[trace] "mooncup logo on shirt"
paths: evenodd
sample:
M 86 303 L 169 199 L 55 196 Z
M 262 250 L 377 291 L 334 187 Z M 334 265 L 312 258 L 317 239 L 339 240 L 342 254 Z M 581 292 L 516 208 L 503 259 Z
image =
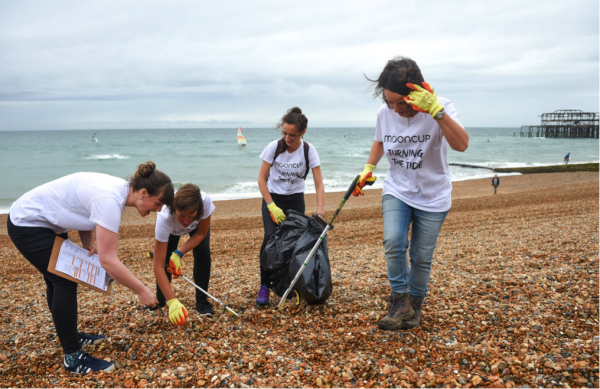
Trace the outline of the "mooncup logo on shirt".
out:
M 423 136 L 416 135 L 412 136 L 408 136 L 402 137 L 404 136 L 385 135 L 384 138 L 384 142 L 389 143 L 421 143 L 429 141 L 431 137 L 430 135 L 421 135 Z
M 277 167 L 284 168 L 298 168 L 302 167 L 304 163 L 302 162 L 297 163 L 283 164 L 278 162 L 274 162 Z

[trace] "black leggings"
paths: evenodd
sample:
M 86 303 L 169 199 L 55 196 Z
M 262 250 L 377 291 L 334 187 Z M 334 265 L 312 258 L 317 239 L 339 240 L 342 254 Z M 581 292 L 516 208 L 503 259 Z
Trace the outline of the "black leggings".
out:
M 210 228 L 203 241 L 193 249 L 194 264 L 193 273 L 194 282 L 203 289 L 208 292 L 211 267 L 210 236 Z M 167 247 L 167 253 L 165 259 L 165 266 L 168 266 L 171 253 L 177 249 L 180 238 L 180 236 L 170 234 Z M 166 305 L 166 299 L 157 282 L 156 290 L 157 290 L 156 296 L 160 306 Z M 196 307 L 199 308 L 199 305 L 207 301 L 207 296 L 195 288 L 196 292 Z M 197 233 L 197 228 L 189 233 L 190 237 Z M 164 270 L 170 282 L 173 276 Z
M 47 288 L 46 296 L 49 309 L 51 313 L 58 337 L 61 343 L 64 353 L 73 353 L 81 348 L 78 335 L 77 322 L 78 309 L 77 304 L 77 283 L 48 272 L 48 267 L 56 236 L 68 239 L 68 233 L 58 235 L 52 229 L 41 227 L 25 227 L 15 226 L 7 215 L 7 228 L 8 234 L 14 245 L 29 262 L 43 275 Z
M 305 213 L 305 204 L 304 193 L 300 193 L 288 195 L 284 195 L 271 193 L 272 200 L 282 211 L 293 210 L 303 214 Z M 275 232 L 277 225 L 272 219 L 266 203 L 263 198 L 262 205 L 262 216 L 264 228 L 264 235 L 263 242 L 260 249 L 260 253 L 261 255 L 268 241 Z M 261 285 L 268 285 L 269 281 L 268 274 L 260 267 Z

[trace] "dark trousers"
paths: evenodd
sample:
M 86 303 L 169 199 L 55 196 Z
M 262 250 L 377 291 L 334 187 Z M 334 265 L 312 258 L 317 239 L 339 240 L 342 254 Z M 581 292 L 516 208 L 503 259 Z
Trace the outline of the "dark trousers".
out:
M 304 193 L 300 193 L 288 195 L 283 195 L 271 193 L 272 200 L 277 206 L 285 212 L 288 210 L 293 210 L 303 214 L 305 213 L 305 204 Z M 268 241 L 275 232 L 277 225 L 272 219 L 266 203 L 263 198 L 262 205 L 262 216 L 264 228 L 264 235 L 263 242 L 260 249 L 260 253 L 261 255 Z M 268 274 L 260 267 L 261 285 L 268 285 L 269 281 Z
M 7 223 L 8 234 L 14 245 L 29 262 L 42 274 L 47 287 L 46 294 L 48 306 L 51 313 L 58 337 L 65 353 L 73 353 L 81 348 L 78 335 L 77 322 L 78 309 L 77 304 L 77 283 L 48 272 L 48 267 L 52 251 L 57 234 L 51 229 L 40 227 L 26 227 L 14 226 L 8 214 Z M 68 234 L 64 233 L 57 236 L 68 239 Z
M 210 228 L 203 241 L 192 250 L 194 259 L 193 278 L 194 282 L 203 289 L 208 292 L 211 267 L 210 236 Z M 168 266 L 171 255 L 173 251 L 177 250 L 180 236 L 170 234 L 168 242 L 165 260 L 165 266 Z M 157 290 L 156 296 L 160 306 L 166 305 L 166 299 L 157 282 L 156 290 Z M 207 296 L 196 288 L 196 307 L 207 301 Z M 189 233 L 190 237 L 197 233 L 197 228 Z M 173 276 L 164 270 L 170 282 Z M 181 274 L 186 274 L 183 270 Z

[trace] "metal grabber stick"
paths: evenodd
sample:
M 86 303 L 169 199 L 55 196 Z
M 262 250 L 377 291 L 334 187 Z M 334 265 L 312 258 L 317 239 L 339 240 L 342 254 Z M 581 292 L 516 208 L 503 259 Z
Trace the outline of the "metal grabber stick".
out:
M 239 317 L 239 315 L 226 305 L 203 289 L 186 277 L 182 275 L 180 275 L 180 276 L 206 295 L 211 298 L 224 307 L 227 311 L 236 316 Z M 148 258 L 153 258 L 154 256 L 153 251 L 152 253 L 151 251 L 146 254 Z M 169 266 L 165 266 L 165 270 L 169 268 Z M 164 315 L 164 313 L 161 308 L 161 313 L 162 311 Z M 167 316 L 166 313 L 165 316 Z
M 314 255 L 327 234 L 328 230 L 332 227 L 332 224 L 336 218 L 340 211 L 347 201 L 354 190 L 361 175 L 358 175 L 353 181 L 346 193 L 341 203 L 336 210 L 334 214 L 317 241 L 293 279 L 290 285 L 282 297 L 277 308 L 281 309 L 282 308 L 289 293 L 291 292 L 297 281 Z M 372 185 L 375 181 L 374 179 L 370 181 L 365 181 L 365 185 Z
M 191 284 L 199 290 L 215 301 L 221 305 L 230 313 L 238 317 L 240 316 L 234 311 L 218 299 L 213 296 L 186 277 L 182 275 L 179 276 Z

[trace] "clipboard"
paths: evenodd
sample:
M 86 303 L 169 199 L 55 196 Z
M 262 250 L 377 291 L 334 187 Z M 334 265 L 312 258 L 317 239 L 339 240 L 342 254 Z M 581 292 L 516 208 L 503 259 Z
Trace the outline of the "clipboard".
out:
M 111 293 L 111 286 L 113 279 L 111 277 L 108 283 L 107 290 L 104 290 L 90 283 L 72 276 L 61 271 L 56 269 L 57 264 L 62 246 L 66 239 L 57 236 L 55 240 L 49 264 L 47 270 L 52 273 L 61 277 L 72 281 L 84 286 L 105 294 L 110 295 Z M 111 276 L 105 272 L 107 277 Z M 76 246 L 80 248 L 82 247 Z

